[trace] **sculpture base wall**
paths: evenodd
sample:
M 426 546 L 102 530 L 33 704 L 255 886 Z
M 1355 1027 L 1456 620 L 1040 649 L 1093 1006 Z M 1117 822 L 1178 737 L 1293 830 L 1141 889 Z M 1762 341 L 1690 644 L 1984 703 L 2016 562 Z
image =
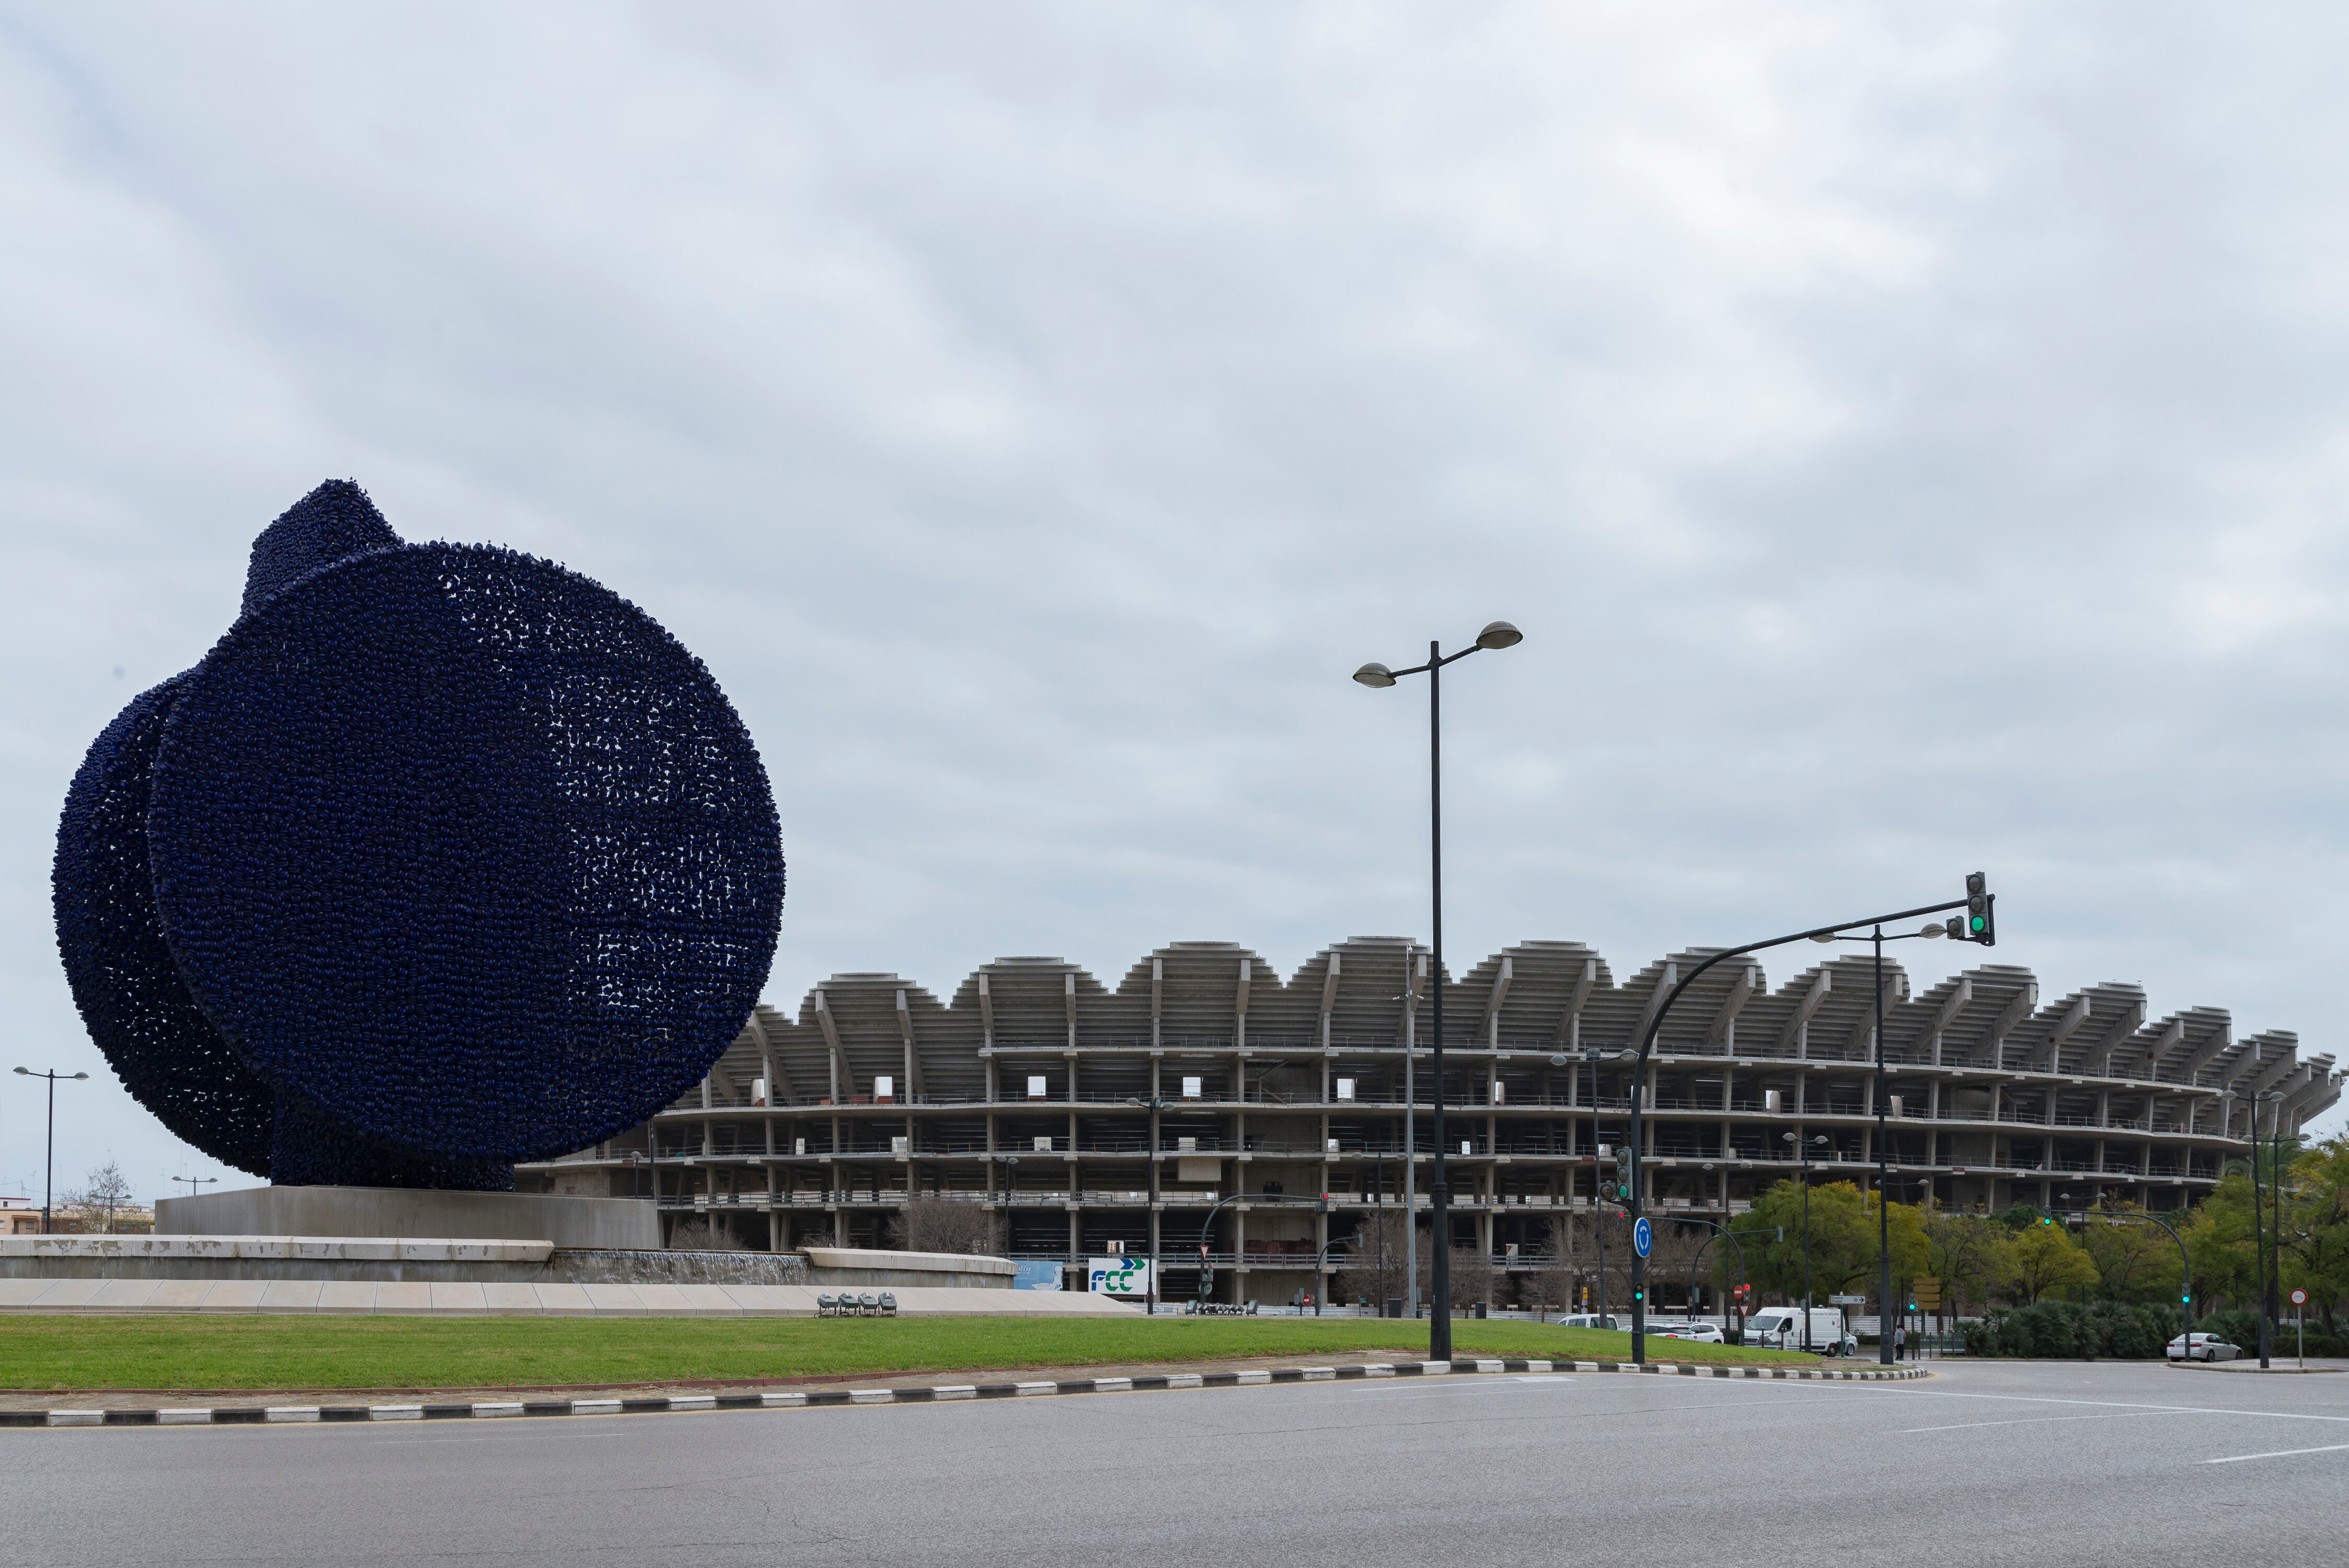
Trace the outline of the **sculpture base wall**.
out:
M 395 1188 L 300 1186 L 253 1188 L 159 1200 L 156 1205 L 156 1234 L 164 1235 L 354 1237 L 389 1239 L 524 1239 L 549 1242 L 555 1249 L 659 1250 L 660 1239 L 652 1204 L 645 1200 Z

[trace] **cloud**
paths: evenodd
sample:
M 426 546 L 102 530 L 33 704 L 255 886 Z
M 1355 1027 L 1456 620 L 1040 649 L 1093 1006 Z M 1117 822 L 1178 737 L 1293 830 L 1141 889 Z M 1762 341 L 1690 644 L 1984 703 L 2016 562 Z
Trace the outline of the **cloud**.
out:
M 1528 639 L 1446 680 L 1448 934 L 1456 969 L 1521 936 L 1586 939 L 1627 970 L 1666 950 L 1943 896 L 1975 868 L 2002 889 L 2001 950 L 2057 991 L 2116 977 L 2337 1050 L 2330 979 L 2342 909 L 2344 330 L 2337 16 L 1996 6 L 1944 15 L 1826 7 L 692 7 L 0 8 L 0 555 L 18 590 L 0 703 L 0 976 L 26 1055 L 102 1071 L 70 1012 L 47 928 L 46 864 L 57 805 L 81 748 L 132 690 L 192 663 L 230 619 L 251 534 L 323 476 L 358 477 L 406 536 L 498 540 L 568 562 L 641 603 L 712 664 L 776 776 L 794 876 L 774 997 L 841 969 L 894 968 L 938 988 L 998 953 L 1061 952 L 1110 974 L 1164 940 L 1227 936 L 1290 965 L 1350 933 L 1424 931 L 1424 698 L 1344 680 L 1506 615 Z M 102 1077 L 59 1122 L 67 1170 L 113 1146 L 160 1171 L 181 1156 Z M 32 1169 L 21 1115 L 0 1184 Z

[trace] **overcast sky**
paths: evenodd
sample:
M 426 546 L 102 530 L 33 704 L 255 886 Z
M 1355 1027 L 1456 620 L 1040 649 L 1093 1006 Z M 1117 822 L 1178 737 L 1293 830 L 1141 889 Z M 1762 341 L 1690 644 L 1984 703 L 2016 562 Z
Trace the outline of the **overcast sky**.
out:
M 2349 102 L 2338 87 L 2349 15 L 2322 5 L 35 5 L 0 3 L 0 975 L 8 1059 L 95 1075 L 59 1092 L 61 1181 L 112 1154 L 144 1194 L 175 1172 L 243 1180 L 178 1144 L 120 1091 L 78 1024 L 56 960 L 47 882 L 58 804 L 84 748 L 130 695 L 194 663 L 233 618 L 251 536 L 324 477 L 356 478 L 407 538 L 497 541 L 568 562 L 645 606 L 705 659 L 746 717 L 777 787 L 792 883 L 769 998 L 786 1006 L 834 970 L 893 969 L 941 993 L 997 954 L 1065 954 L 1109 980 L 1168 940 L 1237 940 L 1288 969 L 1350 934 L 1425 934 L 1425 691 L 1350 684 L 1363 660 L 1405 665 L 1506 616 L 1526 638 L 1446 676 L 1448 954 L 1454 972 L 1520 938 L 1586 940 L 1626 975 L 1666 951 L 1952 896 L 1976 868 L 2002 892 L 1997 952 L 1908 944 L 1933 976 L 1982 956 L 2035 968 L 2048 998 L 2101 979 L 2142 982 L 2155 1014 L 2204 1003 L 2337 1054 L 2349 835 L 2340 810 L 2349 450 Z M 40 1183 L 38 1088 L 1 1078 L 0 1191 Z M 1775 986 L 1819 952 L 1773 959 Z

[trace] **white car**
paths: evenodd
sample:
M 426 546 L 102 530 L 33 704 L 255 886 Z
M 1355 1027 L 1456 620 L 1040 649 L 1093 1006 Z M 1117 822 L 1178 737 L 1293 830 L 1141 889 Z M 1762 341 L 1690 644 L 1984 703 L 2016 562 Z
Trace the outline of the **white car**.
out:
M 1621 1331 L 1628 1331 L 1629 1322 L 1613 1315 L 1578 1314 L 1563 1316 L 1558 1322 L 1559 1326 Z
M 2175 1337 L 2168 1344 L 2167 1354 L 2169 1360 L 2201 1360 L 2207 1362 L 2229 1361 L 2237 1358 L 2240 1353 L 2240 1347 L 2211 1334 L 2195 1333 Z
M 1724 1344 L 1725 1338 L 1720 1326 L 1710 1323 L 1675 1325 L 1660 1330 L 1660 1336 L 1713 1344 Z

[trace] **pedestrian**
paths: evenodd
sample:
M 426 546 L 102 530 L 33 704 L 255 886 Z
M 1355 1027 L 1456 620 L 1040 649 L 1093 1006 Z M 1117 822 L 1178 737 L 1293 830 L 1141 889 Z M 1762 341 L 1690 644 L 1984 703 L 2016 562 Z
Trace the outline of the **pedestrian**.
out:
M 1907 1333 L 1905 1325 L 1896 1326 L 1894 1336 L 1894 1345 L 1897 1361 L 1906 1359 L 1907 1352 Z

